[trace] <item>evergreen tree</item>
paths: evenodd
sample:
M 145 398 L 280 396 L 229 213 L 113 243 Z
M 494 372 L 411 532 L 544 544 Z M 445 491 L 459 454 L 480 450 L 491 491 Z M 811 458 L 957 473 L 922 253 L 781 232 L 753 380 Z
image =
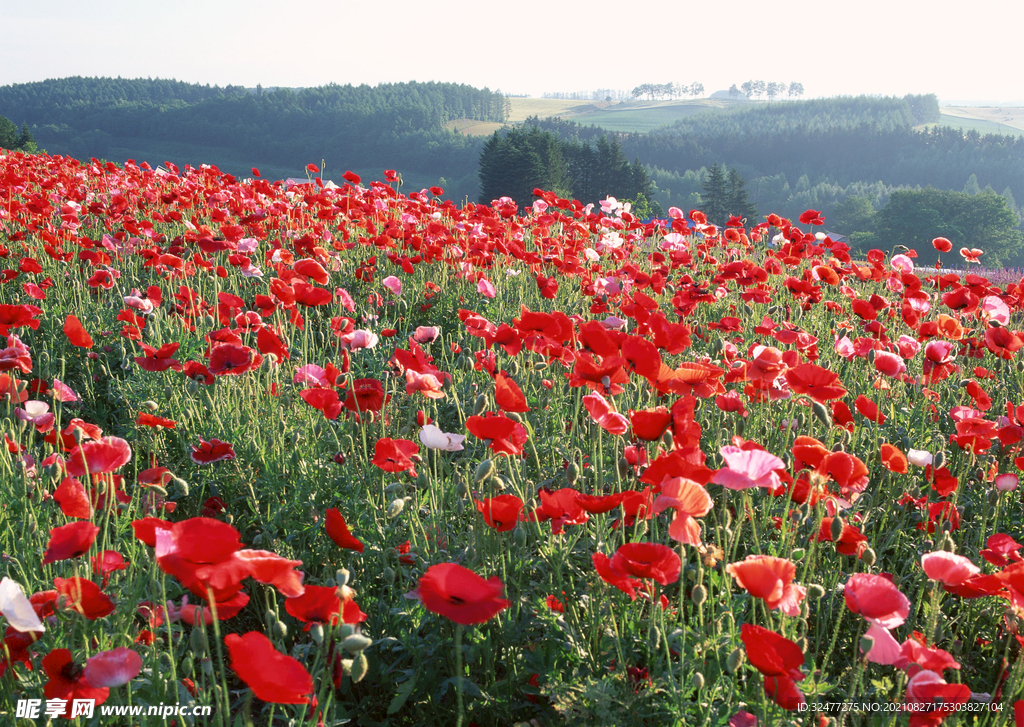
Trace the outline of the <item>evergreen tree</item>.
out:
M 716 162 L 707 172 L 702 185 L 703 191 L 701 195 L 701 209 L 705 214 L 709 223 L 723 226 L 728 217 L 728 208 L 729 195 L 724 168 Z
M 756 207 L 749 201 L 747 192 L 745 188 L 745 181 L 735 168 L 731 168 L 728 175 L 727 182 L 728 189 L 727 196 L 727 215 L 734 215 L 746 220 L 748 224 L 753 224 L 758 215 Z
M 11 149 L 17 149 L 19 146 L 19 140 L 17 126 L 11 121 L 5 117 L 0 116 L 0 148 Z

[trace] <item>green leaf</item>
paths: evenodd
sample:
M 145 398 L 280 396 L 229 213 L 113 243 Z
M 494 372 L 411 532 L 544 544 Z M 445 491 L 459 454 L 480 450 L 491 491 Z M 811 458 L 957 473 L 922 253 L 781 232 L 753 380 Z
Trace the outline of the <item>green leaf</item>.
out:
M 417 681 L 417 677 L 415 674 L 409 679 L 402 683 L 388 707 L 387 714 L 392 715 L 398 712 L 404 705 L 414 691 Z

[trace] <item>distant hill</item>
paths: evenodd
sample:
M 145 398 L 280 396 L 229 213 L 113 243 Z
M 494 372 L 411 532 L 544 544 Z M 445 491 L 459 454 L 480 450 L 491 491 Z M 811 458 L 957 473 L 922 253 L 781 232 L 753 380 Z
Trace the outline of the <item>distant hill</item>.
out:
M 339 175 L 346 169 L 366 170 L 379 177 L 384 168 L 402 169 L 407 178 L 420 177 L 425 186 L 437 184 L 443 176 L 454 194 L 476 194 L 476 166 L 482 142 L 445 129 L 447 121 L 462 118 L 501 123 L 507 118 L 508 104 L 501 94 L 460 84 L 422 83 L 383 84 L 375 87 L 333 85 L 302 89 L 248 90 L 239 86 L 213 87 L 161 79 L 124 79 L 75 77 L 0 87 L 0 114 L 19 124 L 28 123 L 41 149 L 79 157 L 104 157 L 119 161 L 129 158 L 158 164 L 166 159 L 181 164 L 213 163 L 234 174 L 249 174 L 252 165 L 274 170 L 283 176 L 299 176 L 307 163 L 323 161 Z

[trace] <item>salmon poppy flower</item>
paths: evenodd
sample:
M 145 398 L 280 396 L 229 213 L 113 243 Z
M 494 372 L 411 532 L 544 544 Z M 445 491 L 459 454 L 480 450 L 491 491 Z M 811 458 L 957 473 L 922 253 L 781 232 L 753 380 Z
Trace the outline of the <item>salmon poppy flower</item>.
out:
M 334 508 L 329 508 L 326 512 L 325 528 L 328 535 L 339 547 L 346 549 L 354 550 L 361 553 L 364 551 L 364 544 L 352 535 L 343 517 L 338 509 Z
M 593 419 L 603 429 L 611 434 L 618 435 L 625 434 L 629 428 L 629 420 L 624 416 L 614 411 L 606 398 L 598 392 L 583 396 L 583 403 Z
M 909 613 L 910 603 L 906 596 L 885 576 L 862 573 L 858 573 L 850 577 L 844 586 L 844 596 L 847 607 L 854 613 L 860 614 L 871 623 L 889 629 L 903 624 Z
M 921 561 L 922 567 L 929 579 L 941 582 L 947 591 L 953 589 L 980 572 L 980 568 L 972 563 L 968 558 L 947 551 L 935 551 L 923 555 Z
M 796 574 L 796 564 L 789 560 L 765 555 L 750 555 L 744 560 L 726 565 L 726 570 L 736 582 L 753 596 L 763 599 L 770 610 L 779 609 L 788 616 L 799 616 L 799 605 L 806 596 L 806 589 L 802 586 L 793 585 L 792 581 Z
M 276 650 L 270 640 L 261 633 L 253 631 L 241 636 L 234 634 L 227 635 L 224 640 L 230 655 L 231 667 L 242 681 L 252 689 L 254 695 L 262 701 L 281 704 L 307 704 L 314 687 L 312 676 L 299 661 Z
M 84 671 L 85 680 L 93 687 L 104 688 L 118 687 L 128 683 L 140 673 L 142 666 L 142 658 L 138 653 L 127 647 L 122 647 L 100 652 L 88 659 Z
M 472 625 L 486 622 L 511 605 L 509 601 L 502 598 L 503 585 L 496 575 L 486 580 L 470 570 L 454 563 L 442 563 L 430 567 L 419 580 L 417 589 L 413 593 L 427 610 L 443 616 L 461 625 Z
M 673 509 L 675 513 L 669 528 L 669 536 L 677 541 L 696 547 L 701 546 L 701 527 L 695 518 L 706 516 L 713 506 L 713 500 L 702 485 L 686 478 L 676 477 L 663 481 L 660 493 L 654 503 L 654 513 L 658 514 L 667 509 Z

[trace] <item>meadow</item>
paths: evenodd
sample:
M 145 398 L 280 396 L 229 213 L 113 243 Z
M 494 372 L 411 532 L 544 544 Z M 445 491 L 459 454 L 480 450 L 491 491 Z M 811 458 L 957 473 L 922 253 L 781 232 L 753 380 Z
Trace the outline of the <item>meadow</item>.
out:
M 940 250 L 943 265 L 965 270 L 984 263 L 984 252 L 938 237 L 853 260 L 846 246 L 826 238 L 818 212 L 716 228 L 698 211 L 670 210 L 668 219 L 644 223 L 613 198 L 590 206 L 536 189 L 535 199 L 456 205 L 437 187 L 410 192 L 392 170 L 367 183 L 351 172 L 327 186 L 311 164 L 306 185 L 235 178 L 217 170 L 0 152 L 0 430 L 0 611 L 6 631 L 0 661 L 0 711 L 6 724 L 47 724 L 17 716 L 19 701 L 39 699 L 57 723 L 107 724 L 100 715 L 69 717 L 75 698 L 110 706 L 210 705 L 212 716 L 151 719 L 143 724 L 286 725 L 1023 725 L 1024 514 L 1019 487 L 1024 436 L 1023 282 L 918 268 L 913 248 Z

